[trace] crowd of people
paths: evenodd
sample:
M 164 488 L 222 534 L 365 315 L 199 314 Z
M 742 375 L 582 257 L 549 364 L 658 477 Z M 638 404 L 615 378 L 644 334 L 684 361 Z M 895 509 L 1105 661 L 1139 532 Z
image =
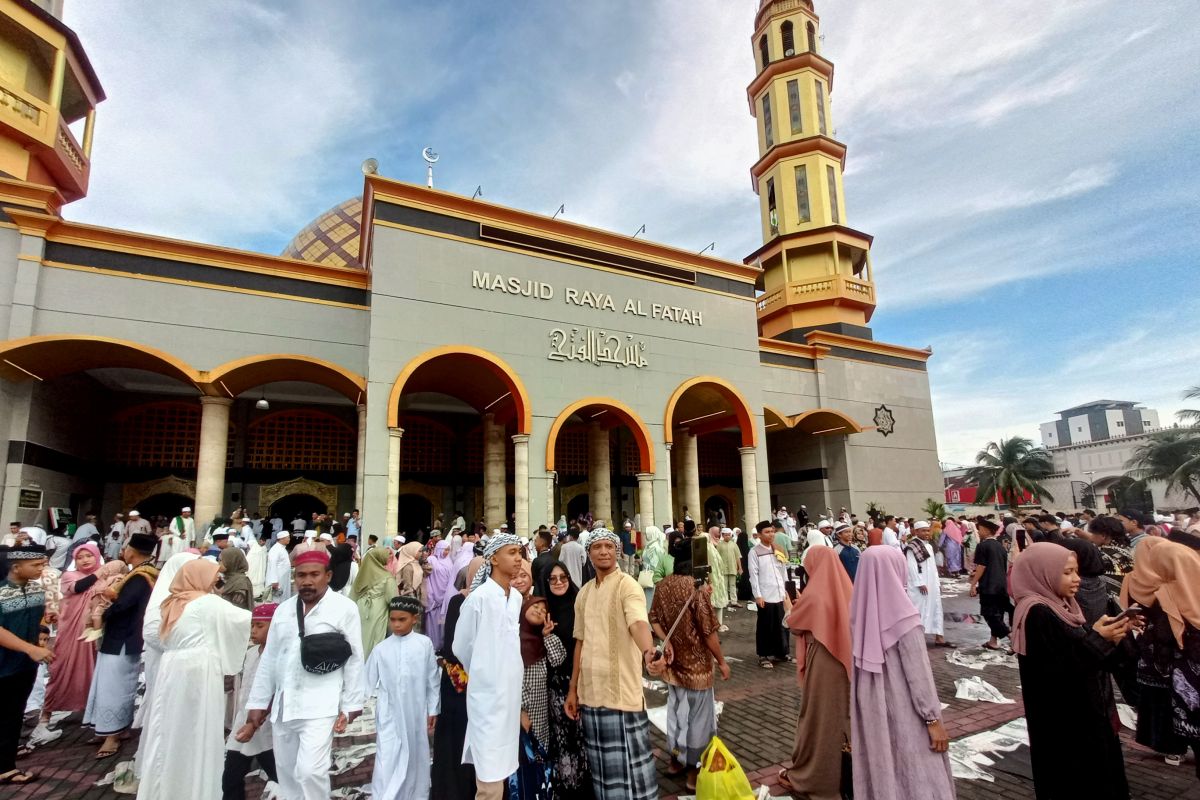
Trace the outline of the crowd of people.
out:
M 37 779 L 16 760 L 62 736 L 63 716 L 78 713 L 100 740 L 97 759 L 114 757 L 135 728 L 141 728 L 134 764 L 140 798 L 240 798 L 256 764 L 287 800 L 329 798 L 332 743 L 373 701 L 377 744 L 371 795 L 379 800 L 418 798 L 654 798 L 659 794 L 643 690 L 644 672 L 667 684 L 668 772 L 696 788 L 701 760 L 717 731 L 714 685 L 732 674 L 720 641 L 727 613 L 753 613 L 759 669 L 795 668 L 801 692 L 792 756 L 777 781 L 800 797 L 954 798 L 947 739 L 926 647 L 945 646 L 940 579 L 966 579 L 990 630 L 984 647 L 1015 653 L 1020 670 L 1037 797 L 1129 797 L 1114 719 L 1117 693 L 1138 711 L 1136 739 L 1176 764 L 1200 738 L 1200 515 L 1058 514 L 904 519 L 829 513 L 812 522 L 802 505 L 795 514 L 781 508 L 746 532 L 713 515 L 702 528 L 688 516 L 661 526 L 564 518 L 521 537 L 507 521 L 493 529 L 455 517 L 445 534 L 437 527 L 414 538 L 365 536 L 360 517 L 297 516 L 292 525 L 237 510 L 198 531 L 189 509 L 153 525 L 132 510 L 102 533 L 90 516 L 71 535 L 13 525 L 0 569 L 0 784 L 20 785 Z M 27 707 L 41 707 L 37 725 L 23 747 L 19 737 Z

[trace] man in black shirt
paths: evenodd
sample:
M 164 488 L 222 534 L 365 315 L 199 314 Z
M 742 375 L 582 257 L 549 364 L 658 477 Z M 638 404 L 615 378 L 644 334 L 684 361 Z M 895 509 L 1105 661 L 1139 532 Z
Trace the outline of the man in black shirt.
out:
M 974 553 L 975 568 L 971 578 L 970 596 L 980 598 L 980 611 L 990 629 L 991 637 L 985 648 L 995 650 L 1002 649 L 998 641 L 1009 635 L 1010 631 L 1004 620 L 1005 614 L 1011 614 L 1012 608 L 1007 591 L 1007 555 L 1001 542 L 995 537 L 999 527 L 993 520 L 980 519 L 977 523 L 980 542 Z

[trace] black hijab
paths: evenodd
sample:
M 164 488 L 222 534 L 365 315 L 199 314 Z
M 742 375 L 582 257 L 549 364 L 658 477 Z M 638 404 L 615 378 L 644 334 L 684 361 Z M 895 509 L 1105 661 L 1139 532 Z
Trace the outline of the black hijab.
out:
M 574 583 L 569 570 L 565 564 L 557 559 L 548 563 L 541 573 L 541 578 L 547 588 L 546 600 L 550 615 L 555 624 L 554 632 L 559 638 L 567 652 L 567 659 L 557 669 L 570 676 L 573 665 L 575 639 L 573 634 L 575 623 L 575 604 L 579 589 Z M 568 578 L 568 591 L 563 595 L 556 595 L 549 590 L 549 575 L 555 567 L 561 568 Z
M 1078 562 L 1078 572 L 1081 577 L 1097 577 L 1105 574 L 1106 570 L 1099 550 L 1093 543 L 1074 537 L 1065 537 L 1056 543 L 1066 548 L 1075 554 Z
M 332 573 L 330 588 L 339 593 L 346 585 L 349 579 L 353 557 L 353 552 L 349 544 L 343 543 L 329 548 L 330 558 L 330 566 Z

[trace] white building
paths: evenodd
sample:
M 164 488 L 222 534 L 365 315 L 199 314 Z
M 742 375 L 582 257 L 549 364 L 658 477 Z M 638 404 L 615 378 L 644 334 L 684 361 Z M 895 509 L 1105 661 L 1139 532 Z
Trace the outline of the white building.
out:
M 1051 448 L 1136 435 L 1160 427 L 1158 411 L 1139 407 L 1136 402 L 1128 401 L 1097 400 L 1058 412 L 1059 419 L 1039 425 L 1043 446 Z

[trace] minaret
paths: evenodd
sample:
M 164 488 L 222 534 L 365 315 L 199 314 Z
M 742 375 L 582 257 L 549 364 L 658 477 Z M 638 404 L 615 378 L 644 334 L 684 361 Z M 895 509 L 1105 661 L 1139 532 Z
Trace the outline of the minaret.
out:
M 50 187 L 56 191 L 51 208 L 84 196 L 87 192 L 96 106 L 105 96 L 76 34 L 61 21 L 62 0 L 0 0 L 0 178 Z
M 847 148 L 835 139 L 829 99 L 833 78 L 833 64 L 820 55 L 819 21 L 810 0 L 763 0 L 756 15 L 753 44 L 757 74 L 747 90 L 752 115 L 757 119 L 760 158 L 751 169 L 753 183 L 760 200 L 764 245 L 745 260 L 763 267 L 757 314 L 761 336 L 804 343 L 804 334 L 814 328 L 870 339 L 868 323 L 876 305 L 869 255 L 871 237 L 847 226 L 842 178 Z

